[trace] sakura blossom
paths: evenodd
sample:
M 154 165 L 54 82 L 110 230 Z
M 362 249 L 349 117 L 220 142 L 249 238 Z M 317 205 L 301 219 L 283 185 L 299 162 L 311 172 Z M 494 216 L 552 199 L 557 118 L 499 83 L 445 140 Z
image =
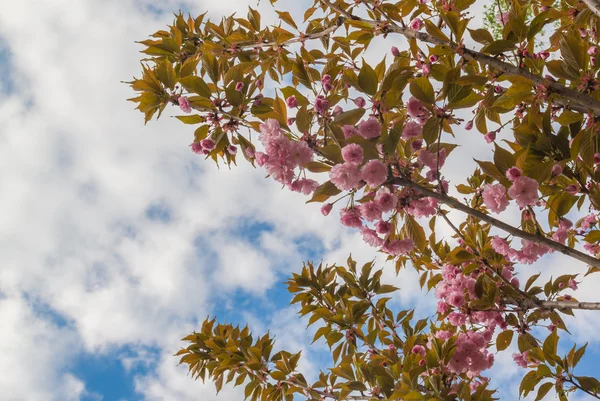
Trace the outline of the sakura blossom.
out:
M 342 131 L 346 139 L 350 138 L 354 136 L 360 135 L 358 130 L 354 126 L 350 125 L 345 125 L 342 127 Z
M 361 121 L 358 126 L 358 130 L 360 135 L 366 139 L 372 139 L 380 136 L 381 134 L 382 127 L 379 121 L 374 117 L 370 117 L 369 119 Z
M 408 121 L 410 122 L 407 122 L 403 129 L 402 134 L 402 139 L 406 140 L 410 138 L 414 138 L 420 136 L 422 132 L 422 126 L 419 124 L 413 121 Z
M 189 101 L 187 97 L 185 96 L 180 96 L 178 99 L 178 103 L 181 110 L 186 113 L 190 113 L 192 109 Z
M 537 181 L 525 176 L 521 176 L 516 178 L 513 182 L 512 186 L 508 190 L 508 195 L 516 201 L 518 205 L 522 208 L 527 206 L 531 206 L 535 205 L 539 198 L 538 193 L 538 189 L 539 185 Z
M 369 186 L 373 187 L 377 187 L 382 184 L 387 180 L 387 173 L 388 175 L 387 167 L 384 163 L 378 160 L 371 160 L 365 164 L 361 170 L 361 177 Z
M 345 226 L 354 228 L 358 228 L 362 227 L 363 223 L 362 222 L 360 210 L 356 208 L 351 208 L 347 209 L 343 209 L 340 211 L 341 223 Z
M 333 184 L 339 189 L 343 191 L 350 190 L 355 188 L 359 185 L 361 178 L 361 172 L 356 164 L 346 162 L 342 164 L 338 164 L 333 167 L 330 172 L 330 179 Z
M 386 242 L 381 249 L 385 252 L 395 256 L 404 255 L 408 254 L 414 247 L 414 243 L 411 239 L 407 238 L 402 240 L 394 240 L 390 242 Z
M 499 213 L 505 210 L 509 203 L 509 202 L 506 196 L 506 188 L 501 184 L 489 184 L 485 186 L 482 196 L 484 203 L 491 211 L 495 213 Z
M 342 148 L 341 153 L 343 158 L 346 162 L 358 165 L 362 164 L 364 158 L 364 154 L 363 150 L 361 146 L 357 144 L 349 144 Z

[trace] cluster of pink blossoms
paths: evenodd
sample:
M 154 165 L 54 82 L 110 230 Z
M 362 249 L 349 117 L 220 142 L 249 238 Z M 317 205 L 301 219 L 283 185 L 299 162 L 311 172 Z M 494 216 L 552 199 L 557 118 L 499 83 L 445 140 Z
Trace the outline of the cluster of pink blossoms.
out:
M 468 299 L 476 299 L 475 286 L 477 275 L 474 271 L 470 276 L 465 276 L 457 266 L 447 264 L 442 267 L 442 280 L 438 284 L 434 293 L 438 299 L 437 311 L 442 315 L 447 315 L 447 319 L 450 324 L 457 327 L 463 326 L 467 321 L 472 324 L 479 324 L 487 328 L 482 331 L 469 331 L 459 334 L 456 344 L 457 348 L 447 367 L 449 371 L 459 374 L 465 373 L 471 378 L 478 376 L 482 371 L 491 367 L 494 360 L 493 355 L 487 351 L 486 346 L 491 340 L 496 328 L 506 329 L 507 325 L 500 313 L 491 311 L 470 311 L 465 308 Z M 508 279 L 512 279 L 512 270 L 506 269 L 502 272 Z M 440 331 L 440 337 L 436 333 L 437 338 L 447 339 L 446 331 Z M 454 310 L 448 314 L 451 309 Z
M 448 370 L 454 373 L 459 374 L 466 373 L 469 378 L 473 378 L 479 376 L 482 371 L 490 368 L 494 362 L 494 355 L 488 352 L 486 348 L 488 341 L 485 335 L 479 332 L 470 331 L 465 333 L 460 333 L 457 338 L 455 345 L 456 349 L 447 366 Z
M 340 215 L 342 224 L 349 227 L 359 228 L 364 241 L 368 244 L 374 247 L 380 247 L 382 251 L 396 256 L 400 255 L 407 254 L 413 249 L 415 243 L 410 239 L 391 239 L 392 229 L 392 225 L 384 218 L 384 214 L 394 211 L 398 202 L 397 196 L 391 193 L 388 188 L 382 187 L 377 192 L 373 200 L 364 203 L 358 206 L 342 209 Z M 322 208 L 323 214 L 327 215 L 331 209 L 331 204 L 327 204 Z M 373 224 L 372 228 L 367 225 L 369 223 Z
M 538 191 L 539 185 L 537 181 L 528 177 L 522 175 L 522 170 L 516 167 L 510 167 L 505 174 L 512 183 L 508 190 L 508 194 L 521 208 L 536 205 L 539 199 Z M 490 184 L 485 186 L 482 196 L 485 205 L 494 213 L 499 213 L 505 210 L 509 203 L 506 188 L 501 184 Z
M 318 187 L 318 182 L 314 180 L 305 178 L 296 178 L 295 169 L 300 166 L 300 167 L 313 160 L 314 152 L 305 141 L 294 141 L 288 138 L 283 132 L 278 121 L 273 119 L 269 119 L 260 125 L 260 131 L 259 140 L 264 145 L 265 152 L 255 152 L 255 159 L 258 165 L 265 168 L 269 175 L 279 182 L 289 187 L 292 191 L 301 192 L 307 195 L 313 192 Z

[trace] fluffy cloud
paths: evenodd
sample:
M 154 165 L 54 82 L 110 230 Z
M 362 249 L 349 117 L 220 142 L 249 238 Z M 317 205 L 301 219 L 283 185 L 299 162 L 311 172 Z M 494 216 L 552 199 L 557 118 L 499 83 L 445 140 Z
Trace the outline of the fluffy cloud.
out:
M 200 1 L 100 0 L 25 0 L 11 3 L 8 12 L 0 14 L 1 49 L 8 54 L 10 85 L 10 92 L 0 98 L 0 167 L 3 172 L 0 182 L 0 208 L 5 211 L 0 229 L 0 251 L 4 260 L 0 275 L 0 358 L 2 396 L 10 400 L 74 400 L 93 396 L 71 367 L 78 352 L 109 353 L 126 345 L 138 350 L 133 356 L 121 356 L 124 366 L 132 370 L 140 364 L 150 368 L 147 374 L 136 377 L 136 390 L 148 400 L 216 399 L 212 384 L 193 383 L 171 357 L 179 338 L 215 309 L 215 303 L 240 292 L 268 299 L 267 291 L 298 265 L 305 255 L 328 262 L 344 261 L 350 251 L 358 262 L 384 259 L 363 244 L 357 234 L 341 228 L 335 216 L 321 217 L 317 205 L 304 205 L 305 197 L 286 191 L 246 164 L 231 170 L 201 160 L 187 149 L 193 131 L 166 116 L 144 127 L 142 118 L 125 99 L 132 96 L 130 89 L 119 82 L 139 74 L 139 47 L 134 42 L 172 22 L 170 11 L 185 8 L 195 15 L 208 9 L 213 17 L 246 11 L 248 0 L 213 2 Z M 312 338 L 290 308 L 285 308 L 268 317 L 283 346 L 303 350 Z M 397 278 L 389 268 L 383 279 L 402 288 L 396 305 L 433 305 L 433 300 L 418 289 L 415 271 L 405 269 Z M 481 137 L 456 150 L 456 157 L 466 161 L 486 145 Z M 310 373 L 318 371 L 319 351 L 307 352 L 303 367 Z M 263 316 L 245 315 L 257 331 L 265 331 L 267 326 Z M 241 399 L 239 390 L 226 388 L 218 400 Z M 259 6 L 264 13 L 263 22 L 274 21 L 274 13 L 265 0 Z M 390 40 L 370 49 L 372 55 L 388 51 Z M 474 164 L 464 163 L 449 178 L 457 179 Z M 248 232 L 248 222 L 269 228 Z M 440 225 L 438 235 L 451 234 Z M 145 351 L 155 346 L 159 354 Z M 301 10 L 301 1 L 291 7 Z

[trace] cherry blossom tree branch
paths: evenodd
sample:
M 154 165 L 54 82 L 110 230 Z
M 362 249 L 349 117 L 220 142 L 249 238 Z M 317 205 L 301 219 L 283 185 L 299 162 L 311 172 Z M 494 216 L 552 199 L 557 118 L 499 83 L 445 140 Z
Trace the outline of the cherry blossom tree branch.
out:
M 600 310 L 600 302 L 588 302 L 566 301 L 540 301 L 535 302 L 540 307 L 550 309 L 570 309 L 593 310 Z
M 600 1 L 598 0 L 582 0 L 585 5 L 595 14 L 598 16 L 600 16 Z
M 496 69 L 507 75 L 524 77 L 528 79 L 535 85 L 545 85 L 550 91 L 581 105 L 585 111 L 592 112 L 596 115 L 600 115 L 600 102 L 581 92 L 569 88 L 556 82 L 552 82 L 539 75 L 531 73 L 491 56 L 472 50 L 466 48 L 462 45 L 435 37 L 424 32 L 419 32 L 403 26 L 399 26 L 391 21 L 387 21 L 383 22 L 364 19 L 353 14 L 335 5 L 330 0 L 319 0 L 322 4 L 327 6 L 332 10 L 351 20 L 358 21 L 369 26 L 382 29 L 384 33 L 391 32 L 398 33 L 408 38 L 412 38 L 424 42 L 447 47 L 457 54 L 461 54 L 466 60 L 472 60 Z M 585 2 L 592 2 L 596 3 L 600 0 L 588 0 Z
M 433 198 L 455 209 L 463 212 L 478 219 L 486 222 L 512 235 L 535 243 L 540 244 L 592 266 L 596 267 L 600 267 L 600 260 L 575 249 L 559 243 L 538 234 L 532 234 L 521 230 L 491 216 L 470 207 L 447 195 L 441 194 L 424 187 L 403 177 L 395 177 L 391 183 L 413 189 L 425 196 Z

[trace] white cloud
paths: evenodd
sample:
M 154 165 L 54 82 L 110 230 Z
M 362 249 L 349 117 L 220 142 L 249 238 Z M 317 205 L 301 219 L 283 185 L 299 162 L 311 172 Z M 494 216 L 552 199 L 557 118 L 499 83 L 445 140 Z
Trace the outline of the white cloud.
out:
M 142 116 L 125 99 L 134 95 L 122 81 L 139 74 L 140 45 L 133 43 L 172 22 L 172 15 L 156 12 L 186 7 L 195 15 L 208 7 L 213 18 L 237 12 L 244 15 L 249 1 L 198 2 L 169 0 L 158 3 L 148 0 L 63 0 L 5 2 L 3 9 L 11 11 L 0 14 L 0 36 L 10 51 L 14 92 L 0 99 L 0 208 L 5 211 L 0 229 L 0 251 L 4 260 L 0 275 L 0 343 L 0 385 L 7 400 L 74 400 L 88 394 L 84 383 L 69 371 L 77 352 L 108 352 L 125 345 L 134 347 L 135 354 L 122 356 L 124 367 L 131 369 L 140 363 L 155 367 L 145 376 L 137 378 L 136 389 L 150 400 L 241 398 L 238 390 L 227 389 L 217 398 L 212 384 L 193 384 L 171 357 L 180 337 L 193 330 L 211 310 L 213 303 L 241 290 L 267 298 L 266 292 L 283 274 L 298 269 L 306 248 L 324 249 L 326 262 L 344 262 L 350 251 L 360 264 L 376 257 L 381 267 L 384 259 L 364 244 L 357 234 L 341 228 L 336 216 L 321 217 L 318 204 L 304 205 L 305 197 L 285 191 L 258 171 L 244 164 L 231 170 L 203 161 L 187 150 L 193 130 L 166 116 L 144 127 Z M 289 307 L 269 317 L 283 347 L 305 348 L 312 338 Z M 397 305 L 417 305 L 425 313 L 434 301 L 418 289 L 416 272 L 404 269 L 397 278 L 391 268 L 387 268 L 383 279 L 401 287 Z M 481 136 L 455 151 L 457 160 L 469 160 L 451 174 L 454 183 L 473 166 L 472 155 L 481 153 Z M 252 244 L 238 233 L 247 219 L 268 224 L 272 230 L 261 232 Z M 68 323 L 65 327 L 38 313 L 23 295 L 44 304 Z M 144 216 L 148 207 L 159 204 L 168 211 L 168 222 L 152 221 Z M 308 351 L 304 368 L 313 373 L 318 369 L 317 356 Z M 259 5 L 266 21 L 273 21 L 273 11 L 265 0 Z M 159 348 L 158 364 L 149 363 L 156 355 L 145 351 L 149 347 Z M 389 41 L 371 49 L 373 53 L 387 51 Z M 582 339 L 595 334 L 581 327 Z M 581 287 L 591 297 L 593 288 Z M 260 323 L 263 316 L 248 317 Z M 300 1 L 291 7 L 302 9 Z M 440 233 L 450 233 L 439 226 Z

